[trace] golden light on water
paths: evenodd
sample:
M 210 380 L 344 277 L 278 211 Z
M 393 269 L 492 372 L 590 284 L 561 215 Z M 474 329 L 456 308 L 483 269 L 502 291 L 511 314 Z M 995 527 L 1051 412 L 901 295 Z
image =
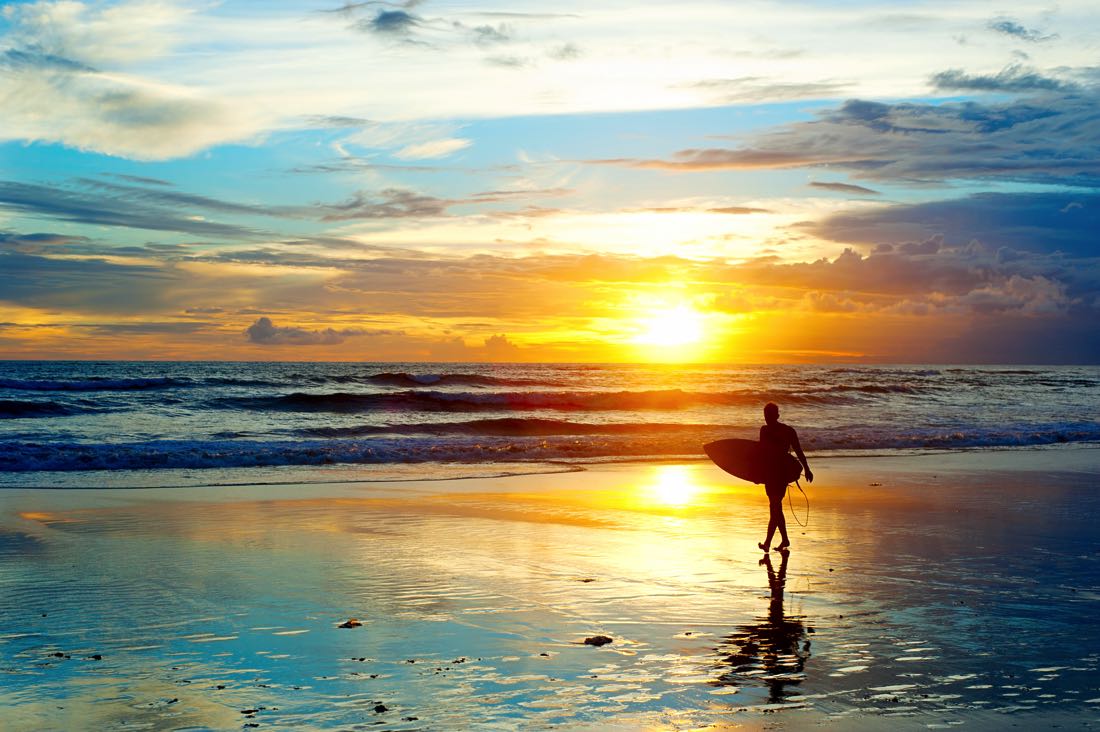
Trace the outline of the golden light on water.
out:
M 699 499 L 702 488 L 695 480 L 690 469 L 686 466 L 680 465 L 664 465 L 655 467 L 652 482 L 646 486 L 647 496 L 654 504 L 667 507 L 682 508 L 691 506 Z

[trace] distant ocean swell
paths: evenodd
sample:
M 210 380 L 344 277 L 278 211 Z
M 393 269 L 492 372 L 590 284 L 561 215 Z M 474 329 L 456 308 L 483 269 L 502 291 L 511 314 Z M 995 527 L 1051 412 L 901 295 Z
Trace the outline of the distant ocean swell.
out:
M 152 377 L 140 378 L 111 378 L 97 377 L 75 380 L 0 378 L 0 389 L 23 391 L 126 391 L 198 386 L 284 386 L 299 384 L 321 385 L 330 384 L 355 384 L 402 387 L 406 388 L 453 385 L 483 387 L 514 386 L 561 386 L 561 381 L 520 378 L 507 378 L 484 375 L 459 373 L 417 374 L 398 372 L 385 372 L 373 374 L 341 374 L 323 375 L 294 373 L 278 379 L 232 378 L 221 377 L 195 378 Z
M 13 472 L 246 467 L 301 465 L 408 463 L 435 461 L 475 463 L 526 460 L 610 459 L 625 457 L 700 456 L 703 442 L 724 437 L 755 437 L 755 427 L 733 428 L 713 425 L 651 424 L 585 425 L 549 420 L 478 420 L 467 422 L 380 428 L 368 425 L 361 429 L 372 437 L 362 439 L 340 438 L 301 440 L 178 440 L 101 444 L 19 441 L 0 442 L 0 470 Z M 943 432 L 914 430 L 892 433 L 851 430 L 803 430 L 803 443 L 807 450 L 941 449 L 1036 446 L 1064 443 L 1100 441 L 1100 426 L 1089 423 L 1022 426 L 1016 430 Z
M 27 391 L 124 391 L 154 389 L 187 385 L 190 381 L 165 377 L 154 378 L 96 378 L 69 381 L 61 380 L 23 379 L 0 378 L 0 389 Z
M 103 410 L 90 403 L 67 404 L 50 401 L 0 400 L 0 419 L 13 419 L 36 418 L 66 416 L 84 413 L 92 413 Z
M 335 392 L 331 393 L 295 393 L 269 396 L 222 397 L 212 401 L 210 406 L 260 411 L 349 412 L 380 410 L 446 411 L 456 412 L 546 409 L 568 411 L 651 410 L 677 410 L 693 406 L 735 406 L 754 405 L 774 400 L 790 404 L 851 404 L 861 395 L 901 393 L 918 393 L 914 387 L 867 385 L 829 388 L 818 393 L 782 392 L 763 393 L 744 391 L 722 392 L 694 392 L 677 389 L 632 391 L 597 391 L 575 392 L 561 391 L 475 392 L 407 391 L 380 393 Z

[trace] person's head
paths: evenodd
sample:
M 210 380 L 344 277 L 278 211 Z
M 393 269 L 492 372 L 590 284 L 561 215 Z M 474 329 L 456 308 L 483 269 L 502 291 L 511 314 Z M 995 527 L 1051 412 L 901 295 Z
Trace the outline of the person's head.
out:
M 774 403 L 769 402 L 765 406 L 763 410 L 765 420 L 767 424 L 772 424 L 778 421 L 779 415 L 779 407 Z

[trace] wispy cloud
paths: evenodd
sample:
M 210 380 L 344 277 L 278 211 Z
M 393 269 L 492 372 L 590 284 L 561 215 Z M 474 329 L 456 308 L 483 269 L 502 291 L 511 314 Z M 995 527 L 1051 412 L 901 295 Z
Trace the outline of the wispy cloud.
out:
M 148 191 L 144 202 L 134 200 L 129 194 L 101 195 L 91 191 L 11 181 L 0 181 L 0 208 L 23 214 L 77 223 L 185 233 L 213 237 L 227 237 L 235 239 L 250 239 L 262 236 L 263 232 L 247 226 L 210 221 L 183 214 L 164 205 L 156 199 L 172 198 L 172 194 L 165 192 L 158 196 Z M 217 201 L 216 206 L 221 210 L 231 209 L 232 205 Z
M 1010 18 L 998 18 L 988 22 L 987 27 L 994 32 L 1029 42 L 1035 43 L 1057 39 L 1059 34 L 1045 34 L 1038 30 L 1029 28 Z
M 472 145 L 472 140 L 464 138 L 444 138 L 405 146 L 394 153 L 394 157 L 405 160 L 437 159 L 447 157 Z
M 959 69 L 951 69 L 934 74 L 929 81 L 935 89 L 961 91 L 1008 92 L 1066 91 L 1076 88 L 1076 84 L 1040 74 L 1035 70 L 1016 65 L 1011 65 L 994 74 L 969 74 Z
M 880 192 L 863 186 L 838 182 L 812 181 L 808 185 L 814 188 L 849 194 L 862 195 L 880 195 Z
M 787 82 L 761 77 L 752 76 L 726 79 L 707 79 L 682 86 L 704 91 L 723 103 L 780 101 L 798 99 L 823 99 L 840 97 L 846 89 L 851 88 L 852 83 L 827 80 L 821 81 Z
M 446 215 L 448 206 L 452 205 L 452 201 L 418 193 L 408 190 L 392 188 L 373 193 L 359 190 L 344 202 L 319 205 L 318 210 L 322 212 L 322 219 L 326 221 L 335 221 L 355 219 L 378 219 L 436 217 Z

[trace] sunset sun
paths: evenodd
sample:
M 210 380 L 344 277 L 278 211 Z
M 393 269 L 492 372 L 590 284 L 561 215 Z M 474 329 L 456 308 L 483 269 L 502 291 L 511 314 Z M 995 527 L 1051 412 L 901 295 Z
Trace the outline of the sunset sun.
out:
M 638 335 L 633 339 L 636 344 L 671 348 L 698 344 L 705 336 L 704 315 L 686 304 L 673 307 L 655 310 L 638 321 Z

